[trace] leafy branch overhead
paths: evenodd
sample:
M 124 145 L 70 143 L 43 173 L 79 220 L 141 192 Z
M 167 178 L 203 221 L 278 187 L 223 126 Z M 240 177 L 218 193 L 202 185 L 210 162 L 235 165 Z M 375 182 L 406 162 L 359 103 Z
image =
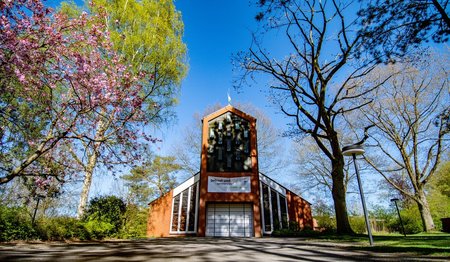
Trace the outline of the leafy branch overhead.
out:
M 367 39 L 365 46 L 372 54 L 378 57 L 383 53 L 386 59 L 383 61 L 388 61 L 397 57 L 402 57 L 407 54 L 410 49 L 416 48 L 431 40 L 436 43 L 444 43 L 449 40 L 450 30 L 450 18 L 448 13 L 449 1 L 429 0 L 423 1 L 405 0 L 395 0 L 393 1 L 381 0 L 372 1 L 364 8 L 359 11 L 358 15 L 364 18 L 360 22 L 362 27 L 359 31 L 360 35 Z

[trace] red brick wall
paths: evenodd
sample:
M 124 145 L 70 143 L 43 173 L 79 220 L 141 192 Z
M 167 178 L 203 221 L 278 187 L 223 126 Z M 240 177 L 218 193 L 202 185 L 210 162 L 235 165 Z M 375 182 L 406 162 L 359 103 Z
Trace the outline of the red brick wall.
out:
M 173 190 L 172 190 L 162 197 L 154 201 L 149 204 L 149 211 L 147 223 L 147 237 L 165 237 L 169 236 L 170 228 L 171 216 L 172 206 Z
M 309 203 L 297 195 L 292 192 L 288 191 L 286 196 L 287 198 L 289 220 L 297 222 L 301 228 L 308 227 L 312 229 L 313 229 L 313 220 L 311 211 L 311 207 Z

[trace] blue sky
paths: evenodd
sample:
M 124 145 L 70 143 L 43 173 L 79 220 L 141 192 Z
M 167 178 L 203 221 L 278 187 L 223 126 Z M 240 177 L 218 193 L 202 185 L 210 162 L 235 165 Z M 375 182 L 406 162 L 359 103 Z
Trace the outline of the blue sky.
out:
M 194 113 L 201 113 L 208 107 L 219 103 L 223 105 L 227 105 L 227 92 L 231 91 L 232 103 L 251 103 L 266 113 L 278 129 L 286 129 L 287 118 L 281 114 L 277 108 L 271 107 L 262 89 L 266 83 L 261 81 L 251 88 L 244 86 L 240 92 L 236 92 L 232 87 L 233 71 L 231 60 L 233 54 L 247 50 L 251 46 L 252 32 L 257 31 L 258 25 L 254 18 L 257 13 L 257 8 L 253 5 L 255 1 L 243 0 L 213 1 L 185 0 L 176 0 L 175 5 L 177 10 L 181 11 L 185 28 L 184 39 L 188 49 L 188 59 L 189 69 L 186 77 L 182 82 L 179 103 L 175 109 L 178 118 L 177 122 L 158 131 L 156 135 L 164 141 L 155 149 L 157 154 L 166 155 L 171 154 L 172 145 L 180 141 L 181 130 L 192 123 Z M 107 176 L 94 176 L 90 197 L 102 194 L 118 193 L 124 190 L 119 179 L 114 180 Z M 276 36 L 265 40 L 266 46 L 276 47 L 277 52 L 284 53 L 283 45 Z M 51 6 L 57 6 L 62 1 L 53 0 L 45 2 Z M 290 178 L 280 174 L 276 179 L 283 183 Z M 76 0 L 77 4 L 82 5 L 84 1 Z
M 176 109 L 178 114 L 180 126 L 188 125 L 192 120 L 192 115 L 197 112 L 202 113 L 208 106 L 220 103 L 225 105 L 227 101 L 227 93 L 230 89 L 232 102 L 251 103 L 267 111 L 271 108 L 265 108 L 266 100 L 263 94 L 257 90 L 245 88 L 239 93 L 235 92 L 232 87 L 233 72 L 231 58 L 234 53 L 248 49 L 251 44 L 251 34 L 257 27 L 254 17 L 257 10 L 246 0 L 210 1 L 206 5 L 204 1 L 191 1 L 183 0 L 175 2 L 176 8 L 181 11 L 185 28 L 184 40 L 188 48 L 189 70 L 188 74 L 182 85 L 180 103 Z M 165 138 L 169 145 L 172 137 L 170 133 Z
M 185 29 L 183 39 L 188 49 L 188 73 L 181 86 L 181 94 L 179 98 L 179 103 L 175 108 L 178 118 L 177 122 L 172 126 L 164 129 L 160 132 L 164 143 L 160 145 L 160 154 L 170 154 L 169 150 L 171 146 L 178 139 L 178 130 L 191 123 L 195 113 L 201 113 L 209 106 L 219 104 L 227 105 L 227 92 L 230 91 L 232 102 L 244 103 L 251 103 L 265 112 L 281 128 L 285 123 L 283 116 L 276 114 L 276 109 L 269 106 L 264 93 L 258 88 L 244 88 L 238 93 L 232 87 L 233 73 L 231 59 L 233 54 L 247 50 L 251 46 L 252 32 L 256 31 L 258 26 L 254 17 L 258 13 L 253 1 L 245 0 L 213 1 L 185 0 L 179 0 L 174 2 L 177 10 L 181 11 Z M 46 0 L 47 5 L 58 6 L 61 1 L 55 0 Z M 74 0 L 79 5 L 83 5 L 83 0 Z M 265 83 L 257 83 L 261 86 Z
M 178 120 L 169 126 L 156 131 L 156 135 L 164 140 L 155 149 L 157 154 L 170 155 L 173 144 L 180 141 L 181 130 L 185 127 L 192 124 L 194 114 L 203 112 L 209 106 L 217 104 L 227 105 L 227 93 L 230 92 L 232 103 L 252 104 L 264 111 L 280 129 L 284 128 L 287 120 L 274 108 L 269 105 L 265 95 L 259 87 L 245 88 L 237 92 L 233 89 L 232 82 L 234 75 L 231 61 L 232 55 L 240 51 L 248 50 L 252 41 L 252 32 L 257 31 L 258 26 L 255 17 L 257 10 L 253 1 L 243 0 L 215 1 L 179 0 L 174 2 L 177 10 L 181 11 L 185 29 L 183 40 L 187 46 L 188 52 L 188 65 L 189 69 L 186 77 L 182 82 L 179 103 L 175 108 Z M 105 192 L 105 176 L 94 180 L 93 191 Z M 63 1 L 47 0 L 46 5 L 56 7 Z M 75 0 L 76 4 L 83 5 L 84 1 L 80 0 Z M 106 188 L 114 188 L 118 185 L 111 185 Z M 264 83 L 258 83 L 261 88 Z M 97 194 L 93 192 L 91 196 Z

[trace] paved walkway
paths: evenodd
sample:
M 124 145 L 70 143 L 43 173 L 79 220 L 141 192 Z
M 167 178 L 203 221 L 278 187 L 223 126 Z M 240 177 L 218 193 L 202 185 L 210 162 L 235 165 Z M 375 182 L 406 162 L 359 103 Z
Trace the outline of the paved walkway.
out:
M 85 262 L 92 261 L 202 261 L 228 261 L 232 262 L 243 261 L 253 262 L 278 261 L 449 261 L 449 258 L 417 257 L 411 254 L 385 253 L 353 250 L 351 246 L 339 243 L 323 242 L 314 242 L 296 238 L 161 238 L 156 239 L 129 241 L 76 242 L 68 243 L 61 242 L 41 243 L 22 243 L 0 244 L 0 261 L 81 261 Z

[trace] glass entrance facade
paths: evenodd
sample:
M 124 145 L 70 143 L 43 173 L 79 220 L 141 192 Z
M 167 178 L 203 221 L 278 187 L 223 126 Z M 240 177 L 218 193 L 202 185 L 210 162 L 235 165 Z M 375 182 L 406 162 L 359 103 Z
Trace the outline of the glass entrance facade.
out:
M 261 216 L 263 233 L 267 234 L 271 234 L 275 230 L 283 229 L 288 228 L 288 221 L 289 221 L 287 209 L 288 209 L 285 193 L 279 192 L 281 190 L 277 190 L 262 182 L 260 182 L 261 202 Z

